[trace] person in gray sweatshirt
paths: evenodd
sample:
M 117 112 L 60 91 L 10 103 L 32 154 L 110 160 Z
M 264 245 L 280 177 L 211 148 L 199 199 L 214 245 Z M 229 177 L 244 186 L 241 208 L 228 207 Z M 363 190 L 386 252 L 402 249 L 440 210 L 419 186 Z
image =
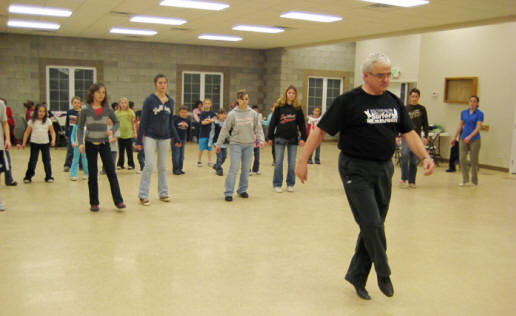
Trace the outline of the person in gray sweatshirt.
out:
M 249 100 L 248 93 L 244 90 L 240 90 L 237 95 L 238 106 L 233 109 L 228 115 L 220 132 L 216 145 L 216 153 L 220 152 L 222 144 L 231 130 L 230 141 L 230 167 L 225 182 L 225 191 L 224 193 L 226 201 L 232 201 L 232 197 L 238 171 L 241 167 L 240 181 L 237 193 L 241 198 L 249 198 L 247 193 L 249 172 L 253 153 L 253 146 L 257 138 L 262 149 L 265 143 L 263 130 L 259 121 L 257 113 L 248 106 Z
M 118 130 L 119 122 L 114 112 L 109 106 L 107 99 L 107 94 L 105 86 L 101 83 L 94 83 L 89 87 L 86 98 L 86 105 L 83 106 L 80 114 L 77 132 L 77 139 L 80 153 L 86 153 L 88 165 L 88 182 L 91 210 L 93 212 L 99 211 L 98 185 L 98 170 L 97 164 L 99 153 L 110 184 L 113 201 L 118 209 L 122 209 L 126 208 L 121 194 L 109 143 L 109 137 Z M 109 117 L 113 123 L 112 130 L 108 130 L 107 121 Z

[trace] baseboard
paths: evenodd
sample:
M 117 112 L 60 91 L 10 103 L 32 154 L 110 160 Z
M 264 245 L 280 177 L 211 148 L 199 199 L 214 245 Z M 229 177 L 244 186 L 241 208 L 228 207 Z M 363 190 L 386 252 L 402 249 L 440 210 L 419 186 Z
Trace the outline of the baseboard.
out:
M 499 171 L 504 172 L 509 172 L 509 168 L 506 168 L 495 166 L 483 164 L 480 164 L 479 167 L 480 168 L 491 170 Z M 449 159 L 443 158 L 441 158 L 440 161 L 443 162 L 449 162 Z

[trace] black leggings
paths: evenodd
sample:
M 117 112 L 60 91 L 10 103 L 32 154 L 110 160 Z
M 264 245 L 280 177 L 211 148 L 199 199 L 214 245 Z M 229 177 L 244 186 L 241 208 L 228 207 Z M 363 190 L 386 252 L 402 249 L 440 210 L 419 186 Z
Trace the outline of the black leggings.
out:
M 132 150 L 133 143 L 133 139 L 131 138 L 126 139 L 120 138 L 119 140 L 118 138 L 119 152 L 119 157 L 117 165 L 120 167 L 123 167 L 125 162 L 124 159 L 124 150 L 127 154 L 128 160 L 128 166 L 134 168 L 135 166 L 133 156 L 133 148 Z
M 30 142 L 31 151 L 28 166 L 26 173 L 25 178 L 29 180 L 35 175 L 35 170 L 37 163 L 39 152 L 40 150 L 42 154 L 42 158 L 46 175 L 45 180 L 51 179 L 52 177 L 51 163 L 50 150 L 50 143 L 44 144 L 39 144 Z

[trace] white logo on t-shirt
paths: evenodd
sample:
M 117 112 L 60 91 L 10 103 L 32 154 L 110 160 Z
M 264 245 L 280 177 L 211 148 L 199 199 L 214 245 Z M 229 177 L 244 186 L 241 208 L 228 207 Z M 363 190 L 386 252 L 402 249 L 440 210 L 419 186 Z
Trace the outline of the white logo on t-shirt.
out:
M 160 106 L 153 109 L 154 115 L 158 115 L 160 112 L 165 111 L 169 113 L 171 113 L 171 112 L 170 108 L 165 106 L 162 104 L 160 105 L 158 105 Z
M 397 123 L 398 119 L 398 114 L 396 110 L 394 109 L 369 109 L 363 112 L 367 115 L 367 123 L 372 124 L 395 123 Z

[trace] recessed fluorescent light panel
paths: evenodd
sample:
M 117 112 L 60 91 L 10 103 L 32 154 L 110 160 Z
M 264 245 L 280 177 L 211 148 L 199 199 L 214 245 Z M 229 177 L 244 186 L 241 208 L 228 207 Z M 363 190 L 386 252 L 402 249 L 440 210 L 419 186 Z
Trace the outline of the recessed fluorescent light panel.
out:
M 73 14 L 71 10 L 55 8 L 45 7 L 32 6 L 18 5 L 11 5 L 7 8 L 9 13 L 18 14 L 37 15 L 48 16 L 65 17 L 69 17 Z
M 284 32 L 284 29 L 279 27 L 267 27 L 263 26 L 243 25 L 237 25 L 232 28 L 233 30 L 242 31 L 258 32 L 263 33 L 277 33 Z
M 154 24 L 175 25 L 181 25 L 186 23 L 187 21 L 186 20 L 171 18 L 160 17 L 146 16 L 133 16 L 130 20 L 131 22 L 148 23 Z
M 431 1 L 425 0 L 363 0 L 361 1 L 376 3 L 394 6 L 406 7 L 410 7 L 428 4 Z
M 176 7 L 196 9 L 207 10 L 213 10 L 217 11 L 225 9 L 229 7 L 229 5 L 225 3 L 215 2 L 200 1 L 190 0 L 165 0 L 160 3 L 161 6 L 171 6 Z
M 152 36 L 157 34 L 157 31 L 151 30 L 136 29 L 128 28 L 117 28 L 115 27 L 110 29 L 110 33 L 119 34 L 133 35 L 148 36 Z
M 48 22 L 30 21 L 18 20 L 8 20 L 7 25 L 8 27 L 15 28 L 21 28 L 36 29 L 53 30 L 57 30 L 60 28 L 60 24 L 56 23 Z
M 339 21 L 342 20 L 342 17 L 336 16 L 318 14 L 314 13 L 302 12 L 295 11 L 291 11 L 281 15 L 280 17 L 284 18 L 297 19 L 310 21 L 321 22 L 326 22 L 326 23 Z
M 218 35 L 208 34 L 202 34 L 198 36 L 198 39 L 210 40 L 223 41 L 233 41 L 231 42 L 241 41 L 242 39 L 242 37 L 234 36 Z

